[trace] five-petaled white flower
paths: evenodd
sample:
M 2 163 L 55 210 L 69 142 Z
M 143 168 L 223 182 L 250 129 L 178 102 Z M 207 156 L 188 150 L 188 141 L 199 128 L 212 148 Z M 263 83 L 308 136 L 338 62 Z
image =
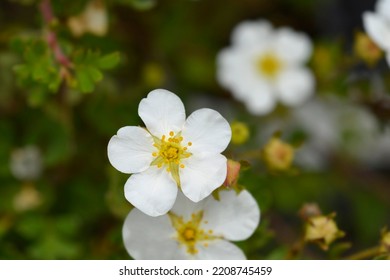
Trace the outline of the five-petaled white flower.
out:
M 315 82 L 313 74 L 304 65 L 311 55 L 312 51 L 312 45 L 310 40 L 305 34 L 296 32 L 289 28 L 273 29 L 270 23 L 261 20 L 257 21 L 247 21 L 240 23 L 232 32 L 232 46 L 222 50 L 217 56 L 217 77 L 220 84 L 230 90 L 235 97 L 244 103 L 252 114 L 261 115 L 271 112 L 276 105 L 277 100 L 288 106 L 296 106 L 302 104 L 314 91 Z
M 126 218 L 122 231 L 125 246 L 129 254 L 135 259 L 246 259 L 244 253 L 235 245 L 228 241 L 237 241 L 244 240 L 251 236 L 258 225 L 260 218 L 260 210 L 254 198 L 247 191 L 243 190 L 238 194 L 234 191 L 220 191 L 220 201 L 215 200 L 212 195 L 198 203 L 192 202 L 180 193 L 171 211 L 166 215 L 155 217 L 151 217 L 144 214 L 137 209 L 133 209 Z
M 227 159 L 219 153 L 225 150 L 231 139 L 231 130 L 227 121 L 216 111 L 209 109 L 201 109 L 194 112 L 186 119 L 184 106 L 180 98 L 166 90 L 158 89 L 151 92 L 140 102 L 138 112 L 146 127 L 127 126 L 118 130 L 117 134 L 110 139 L 108 146 L 108 157 L 111 163 L 115 168 L 124 173 L 134 173 L 125 184 L 125 197 L 136 207 L 148 215 L 153 216 L 163 215 L 171 209 L 177 196 L 178 188 L 190 199 L 195 202 L 202 200 L 223 183 L 226 177 L 227 169 Z
M 375 13 L 373 12 L 367 11 L 363 13 L 363 21 L 364 27 L 367 33 L 376 44 L 382 49 L 386 52 L 386 58 L 389 65 L 390 65 L 390 0 L 377 0 L 375 7 Z

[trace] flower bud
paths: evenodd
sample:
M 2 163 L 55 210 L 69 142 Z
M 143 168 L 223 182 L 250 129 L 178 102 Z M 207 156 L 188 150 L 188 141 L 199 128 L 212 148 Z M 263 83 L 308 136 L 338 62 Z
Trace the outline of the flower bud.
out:
M 245 143 L 248 139 L 250 135 L 250 132 L 248 127 L 245 123 L 241 122 L 235 121 L 231 123 L 232 137 L 231 142 L 236 145 L 241 145 Z
M 305 203 L 301 208 L 299 211 L 299 215 L 303 220 L 307 220 L 311 218 L 312 217 L 321 215 L 322 213 L 317 203 Z
M 15 197 L 14 196 L 13 205 L 15 210 L 21 212 L 33 209 L 37 207 L 41 204 L 42 200 L 41 195 L 32 184 L 26 184 L 24 185 L 23 185 L 21 190 L 17 193 Z
M 372 41 L 370 37 L 366 34 L 362 32 L 358 32 L 355 36 L 354 49 L 355 55 L 364 61 L 364 62 L 370 66 L 372 66 L 376 64 L 381 58 L 383 54 L 380 48 Z
M 223 182 L 223 186 L 228 187 L 234 187 L 237 183 L 239 176 L 241 165 L 239 162 L 229 159 L 227 161 L 227 176 L 224 183 Z
M 294 156 L 294 148 L 289 144 L 281 140 L 277 137 L 272 137 L 269 141 L 265 146 L 263 150 L 263 158 L 268 167 L 272 170 L 280 171 L 284 171 L 288 170 L 291 166 Z
M 305 235 L 305 241 L 316 242 L 323 250 L 327 250 L 330 244 L 337 239 L 344 236 L 344 232 L 339 230 L 336 223 L 334 220 L 335 213 L 327 216 L 322 215 L 316 216 L 309 218 L 306 224 Z

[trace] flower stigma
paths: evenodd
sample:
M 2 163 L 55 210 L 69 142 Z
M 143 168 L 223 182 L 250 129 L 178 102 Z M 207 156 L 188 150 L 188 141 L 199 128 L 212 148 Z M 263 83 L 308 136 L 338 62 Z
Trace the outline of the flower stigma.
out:
M 187 146 L 191 146 L 193 144 L 189 141 L 186 146 L 182 145 L 183 139 L 180 132 L 175 135 L 173 131 L 169 131 L 169 137 L 162 135 L 161 139 L 154 136 L 153 137 L 154 142 L 153 146 L 157 148 L 157 151 L 155 151 L 151 154 L 156 158 L 152 161 L 151 165 L 157 165 L 158 168 L 166 167 L 166 171 L 171 174 L 178 186 L 180 186 L 179 168 L 185 168 L 185 165 L 181 161 L 182 159 L 189 158 L 192 154 L 187 151 Z
M 190 221 L 184 221 L 183 216 L 178 216 L 173 213 L 168 213 L 173 226 L 176 230 L 176 234 L 173 238 L 177 240 L 181 246 L 185 246 L 187 250 L 185 251 L 189 254 L 194 255 L 198 253 L 198 248 L 197 250 L 196 245 L 200 243 L 205 247 L 208 247 L 209 241 L 217 239 L 222 237 L 213 235 L 213 230 L 208 230 L 206 231 L 200 227 L 202 223 L 207 224 L 208 222 L 202 220 L 203 216 L 203 210 L 196 213 L 192 213 Z
M 268 79 L 275 79 L 282 67 L 282 63 L 280 59 L 273 53 L 269 52 L 259 57 L 256 62 L 257 70 Z

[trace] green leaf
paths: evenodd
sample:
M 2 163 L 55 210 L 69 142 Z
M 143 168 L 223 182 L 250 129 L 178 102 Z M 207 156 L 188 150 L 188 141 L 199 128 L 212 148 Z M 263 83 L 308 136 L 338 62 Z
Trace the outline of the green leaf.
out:
M 89 93 L 93 91 L 95 87 L 95 84 L 103 79 L 103 75 L 100 69 L 109 69 L 114 67 L 118 64 L 120 57 L 118 52 L 116 52 L 102 56 L 101 56 L 99 52 L 94 52 L 90 50 L 86 51 L 80 50 L 74 54 L 73 62 L 74 60 L 74 69 L 77 83 L 74 87 L 84 93 Z
M 90 77 L 87 72 L 82 70 L 78 70 L 77 72 L 76 70 L 76 75 L 77 85 L 80 91 L 84 93 L 88 93 L 93 91 L 94 87 L 94 83 L 92 79 Z
M 23 86 L 29 89 L 38 87 L 43 91 L 47 91 L 56 92 L 61 84 L 61 77 L 59 67 L 55 62 L 51 52 L 45 42 L 41 40 L 13 40 L 11 47 L 21 55 L 24 59 L 23 63 L 12 67 L 18 79 L 19 83 Z
M 119 52 L 113 52 L 115 53 L 108 54 L 104 56 L 99 59 L 98 64 L 100 69 L 111 69 L 118 65 L 118 64 L 120 61 L 120 56 Z

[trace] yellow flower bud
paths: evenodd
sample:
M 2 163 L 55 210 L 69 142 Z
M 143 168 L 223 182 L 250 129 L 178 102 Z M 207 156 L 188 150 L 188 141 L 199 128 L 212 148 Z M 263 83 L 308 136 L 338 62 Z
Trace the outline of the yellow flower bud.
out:
M 371 66 L 375 65 L 381 58 L 383 54 L 380 48 L 372 41 L 370 37 L 366 34 L 362 32 L 359 32 L 355 34 L 354 51 L 357 57 L 361 59 L 367 64 Z
M 305 235 L 305 241 L 316 242 L 323 250 L 327 250 L 330 244 L 337 239 L 344 236 L 344 232 L 339 230 L 336 223 L 334 220 L 335 213 L 327 216 L 322 215 L 314 216 L 309 218 L 306 224 Z
M 284 171 L 288 170 L 291 166 L 294 156 L 294 148 L 289 144 L 281 140 L 277 137 L 272 137 L 269 141 L 265 146 L 263 150 L 263 157 L 267 165 L 270 169 L 280 171 Z
M 235 121 L 231 123 L 232 136 L 231 141 L 233 144 L 238 145 L 244 144 L 248 139 L 250 135 L 250 132 L 248 127 L 245 123 L 236 121 Z

